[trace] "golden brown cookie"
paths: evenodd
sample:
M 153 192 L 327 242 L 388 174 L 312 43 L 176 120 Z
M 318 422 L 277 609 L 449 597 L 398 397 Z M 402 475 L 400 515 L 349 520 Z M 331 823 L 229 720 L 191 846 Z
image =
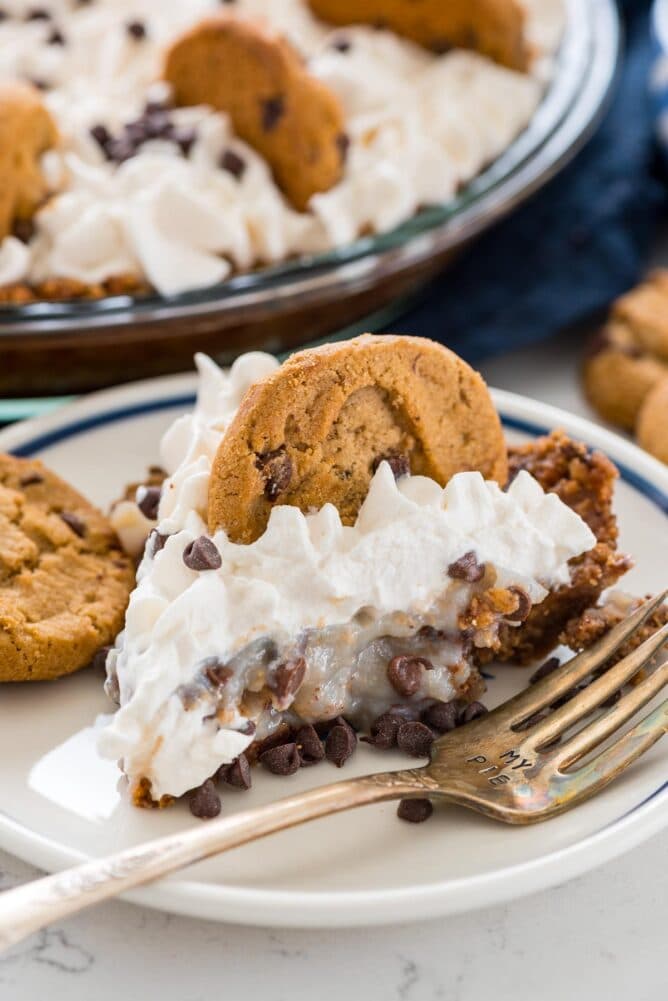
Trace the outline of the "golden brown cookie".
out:
M 594 339 L 583 367 L 583 381 L 586 394 L 591 404 L 604 419 L 629 430 L 634 428 L 642 404 L 647 394 L 655 384 L 668 374 L 668 364 L 639 347 L 634 331 L 618 321 L 607 325 Z
M 135 580 L 131 560 L 123 553 L 107 519 L 71 487 L 38 462 L 0 454 L 0 682 L 50 680 L 87 666 L 98 649 L 112 642 L 123 626 L 124 612 Z
M 626 325 L 633 332 L 638 348 L 650 353 L 668 365 L 668 269 L 658 269 L 650 273 L 642 284 L 617 300 L 613 307 L 612 315 L 615 320 Z
M 310 8 L 321 19 L 340 26 L 357 23 L 364 23 L 387 28 L 433 51 L 443 52 L 451 48 L 474 49 L 502 64 L 516 70 L 527 70 L 530 54 L 524 31 L 525 15 L 521 4 L 514 0 L 308 0 Z
M 636 431 L 639 444 L 658 459 L 668 464 L 668 375 L 655 386 L 647 396 L 640 410 Z
M 39 157 L 47 150 L 56 144 L 58 136 L 55 124 L 36 89 L 20 83 L 0 84 L 0 240 L 8 235 L 16 221 L 30 219 L 47 195 L 47 188 L 40 168 Z
M 352 340 L 303 351 L 293 356 L 275 373 L 250 388 L 222 440 L 213 464 L 209 493 L 209 530 L 224 529 L 233 541 L 248 543 L 262 535 L 274 504 L 296 505 L 305 511 L 333 502 L 346 524 L 353 524 L 379 461 L 388 459 L 397 476 L 404 472 L 426 475 L 444 485 L 457 471 L 477 470 L 503 484 L 507 474 L 507 457 L 500 421 L 483 379 L 451 351 L 429 340 L 415 337 L 367 334 Z
M 278 185 L 297 210 L 305 210 L 311 197 L 334 186 L 341 179 L 348 142 L 344 129 L 343 111 L 336 96 L 321 82 L 309 74 L 299 55 L 286 40 L 263 24 L 238 19 L 227 13 L 204 20 L 180 37 L 167 52 L 164 73 L 178 105 L 206 104 L 229 114 L 236 133 L 258 151 L 269 162 Z

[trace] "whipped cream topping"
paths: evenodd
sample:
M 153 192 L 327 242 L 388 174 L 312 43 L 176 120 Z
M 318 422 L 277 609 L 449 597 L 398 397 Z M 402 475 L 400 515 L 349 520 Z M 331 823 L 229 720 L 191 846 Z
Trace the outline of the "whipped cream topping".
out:
M 507 70 L 474 53 L 457 50 L 438 57 L 390 33 L 356 25 L 335 31 L 315 19 L 303 0 L 237 0 L 233 9 L 242 16 L 265 18 L 286 35 L 307 58 L 310 70 L 338 94 L 344 107 L 350 144 L 344 177 L 333 189 L 312 199 L 309 213 L 295 213 L 278 189 L 264 160 L 232 134 L 228 117 L 205 108 L 177 109 L 172 114 L 176 127 L 196 128 L 196 141 L 185 151 L 165 139 L 148 141 L 124 164 L 109 163 L 89 130 L 103 124 L 114 136 L 140 114 L 147 99 L 165 95 L 164 85 L 157 85 L 164 47 L 200 17 L 221 7 L 217 0 L 99 0 L 93 5 L 77 5 L 65 0 L 46 0 L 41 6 L 52 14 L 51 20 L 25 20 L 31 4 L 14 0 L 2 6 L 9 16 L 0 23 L 0 78 L 27 79 L 48 84 L 45 98 L 62 134 L 62 149 L 45 157 L 45 172 L 56 194 L 36 217 L 36 234 L 22 257 L 0 243 L 0 284 L 65 276 L 92 284 L 125 272 L 141 276 L 166 295 L 222 281 L 232 271 L 343 246 L 365 231 L 384 232 L 403 222 L 424 205 L 448 201 L 461 186 L 500 154 L 527 125 L 540 99 L 546 61 L 559 43 L 561 0 L 527 0 L 527 30 L 536 51 L 535 72 L 526 75 Z M 221 166 L 221 158 L 231 150 L 245 165 L 240 177 Z M 139 23 L 146 32 L 138 38 L 127 28 Z M 335 44 L 344 34 L 349 45 L 344 52 Z M 51 41 L 55 29 L 63 36 L 64 45 Z
M 220 568 L 198 572 L 187 567 L 182 556 L 191 542 L 207 533 L 206 510 L 211 464 L 224 430 L 232 418 L 248 384 L 276 368 L 274 358 L 256 353 L 241 357 L 227 375 L 202 355 L 197 360 L 202 382 L 194 413 L 178 419 L 164 437 L 161 461 L 171 475 L 164 485 L 157 531 L 166 539 L 160 551 L 149 540 L 127 613 L 126 628 L 109 657 L 108 670 L 118 681 L 121 707 L 103 736 L 104 753 L 124 759 L 126 772 L 151 779 L 154 796 L 181 793 L 207 779 L 220 765 L 238 755 L 253 739 L 245 730 L 249 717 L 241 711 L 242 690 L 233 689 L 222 726 L 205 703 L 185 707 L 177 692 L 194 681 L 199 667 L 211 657 L 227 663 L 267 636 L 287 648 L 294 638 L 347 626 L 362 613 L 375 624 L 372 638 L 409 635 L 426 624 L 456 630 L 458 613 L 466 608 L 472 593 L 470 586 L 448 577 L 447 567 L 469 552 L 495 571 L 497 587 L 521 586 L 533 603 L 542 601 L 550 587 L 569 581 L 568 560 L 594 546 L 595 538 L 585 523 L 554 494 L 546 494 L 527 472 L 521 472 L 505 492 L 476 472 L 457 474 L 444 489 L 427 477 L 409 476 L 396 481 L 387 462 L 380 465 L 354 526 L 344 526 L 332 504 L 308 515 L 290 506 L 274 507 L 265 534 L 250 546 L 232 543 L 221 530 L 211 537 L 222 560 Z

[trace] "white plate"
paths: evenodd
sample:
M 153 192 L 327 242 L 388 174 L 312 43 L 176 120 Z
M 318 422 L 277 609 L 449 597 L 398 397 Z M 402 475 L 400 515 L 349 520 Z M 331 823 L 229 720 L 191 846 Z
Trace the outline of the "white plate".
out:
M 129 899 L 166 910 L 213 919 L 272 926 L 344 926 L 391 923 L 463 911 L 509 899 L 565 881 L 641 843 L 668 823 L 667 741 L 661 743 L 599 797 L 564 816 L 532 828 L 509 828 L 462 810 L 439 808 L 430 822 L 418 828 L 396 821 L 394 804 L 369 807 L 289 831 L 196 866 L 179 875 L 129 895 Z M 89 728 L 98 713 L 108 711 L 99 678 L 88 672 L 52 684 L 0 687 L 0 846 L 51 871 L 194 823 L 183 805 L 164 812 L 142 812 L 131 807 L 118 795 L 116 767 L 96 758 Z M 0 433 L 0 449 L 39 456 L 99 504 L 106 505 L 156 457 L 160 434 L 176 415 L 189 407 L 195 383 L 191 375 L 125 386 L 84 399 L 54 414 Z M 623 469 L 616 496 L 624 549 L 635 556 L 638 566 L 628 577 L 628 588 L 640 594 L 666 584 L 668 470 L 625 441 L 576 418 L 521 397 L 499 392 L 494 395 L 511 437 L 518 441 L 558 426 L 608 453 Z M 258 770 L 251 793 L 228 792 L 223 803 L 227 813 L 273 800 L 284 793 L 327 782 L 334 777 L 330 765 L 300 772 L 287 783 Z M 527 673 L 507 667 L 495 669 L 487 701 L 492 705 L 525 684 Z M 401 766 L 404 759 L 362 748 L 345 770 L 348 775 Z

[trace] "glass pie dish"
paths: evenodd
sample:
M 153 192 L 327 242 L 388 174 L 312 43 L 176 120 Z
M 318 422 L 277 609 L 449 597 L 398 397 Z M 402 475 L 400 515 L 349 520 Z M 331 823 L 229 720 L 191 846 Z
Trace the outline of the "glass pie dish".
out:
M 444 268 L 461 247 L 512 210 L 559 171 L 591 135 L 605 107 L 618 64 L 621 26 L 614 0 L 565 0 L 567 26 L 551 83 L 530 125 L 505 153 L 446 204 L 430 206 L 391 232 L 360 238 L 346 247 L 237 275 L 217 285 L 176 295 L 114 296 L 95 301 L 37 302 L 0 310 L 0 395 L 18 396 L 81 391 L 122 381 L 178 371 L 190 366 L 194 351 L 205 351 L 223 363 L 254 347 L 277 352 L 344 331 L 346 336 L 362 329 L 379 329 L 405 308 L 407 299 Z

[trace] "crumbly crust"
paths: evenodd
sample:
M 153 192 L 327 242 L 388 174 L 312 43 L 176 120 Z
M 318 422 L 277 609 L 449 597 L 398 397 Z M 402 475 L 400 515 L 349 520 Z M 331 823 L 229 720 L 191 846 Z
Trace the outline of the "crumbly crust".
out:
M 171 86 L 176 104 L 186 106 L 206 104 L 229 114 L 236 134 L 256 149 L 269 162 L 278 184 L 297 210 L 305 211 L 312 195 L 328 190 L 341 179 L 347 147 L 343 110 L 335 94 L 308 72 L 301 57 L 286 40 L 262 22 L 250 22 L 223 12 L 202 21 L 179 38 L 167 51 L 164 76 Z
M 496 61 L 515 70 L 527 70 L 529 63 L 530 53 L 524 34 L 525 12 L 517 0 L 413 0 L 409 3 L 404 0 L 309 0 L 309 5 L 314 13 L 325 21 L 342 26 L 354 23 L 365 23 L 387 28 L 433 51 L 442 52 L 450 48 L 466 48 L 476 50 Z
M 354 523 L 379 461 L 385 458 L 400 471 L 426 475 L 444 485 L 458 471 L 478 470 L 488 479 L 505 482 L 507 469 L 505 445 L 500 421 L 482 378 L 452 352 L 427 339 L 387 335 L 364 335 L 353 340 L 297 353 L 274 374 L 251 387 L 223 438 L 213 463 L 209 491 L 209 531 L 223 527 L 232 541 L 250 543 L 264 532 L 274 503 L 294 505 L 305 511 L 333 502 L 346 525 Z
M 122 627 L 124 614 L 135 579 L 131 561 L 122 551 L 108 520 L 75 490 L 43 466 L 41 462 L 0 455 L 0 682 L 50 680 L 87 666 L 100 648 L 112 642 Z
M 644 599 L 617 593 L 602 604 L 590 607 L 566 623 L 558 640 L 576 653 L 586 649 L 606 634 L 641 605 Z M 613 664 L 627 656 L 653 634 L 668 623 L 668 604 L 664 604 L 652 614 L 627 642 L 623 644 L 608 662 Z
M 127 274 L 111 277 L 100 284 L 87 284 L 71 278 L 52 278 L 36 284 L 18 283 L 0 286 L 0 306 L 19 306 L 35 302 L 48 301 L 58 302 L 84 300 L 98 300 L 104 298 L 123 295 L 147 295 L 152 291 L 151 286 L 137 275 Z
M 602 453 L 589 450 L 585 445 L 571 440 L 563 431 L 556 431 L 527 445 L 509 448 L 509 462 L 511 479 L 522 469 L 527 470 L 546 491 L 554 493 L 585 520 L 597 538 L 597 543 L 592 550 L 571 561 L 571 582 L 550 593 L 543 602 L 532 609 L 526 621 L 518 629 L 503 624 L 496 642 L 487 650 L 479 652 L 480 660 L 484 662 L 494 659 L 527 663 L 547 653 L 557 644 L 560 634 L 568 622 L 596 603 L 602 591 L 614 584 L 632 565 L 631 559 L 617 551 L 618 529 L 612 505 L 614 485 L 618 475 L 615 467 Z

